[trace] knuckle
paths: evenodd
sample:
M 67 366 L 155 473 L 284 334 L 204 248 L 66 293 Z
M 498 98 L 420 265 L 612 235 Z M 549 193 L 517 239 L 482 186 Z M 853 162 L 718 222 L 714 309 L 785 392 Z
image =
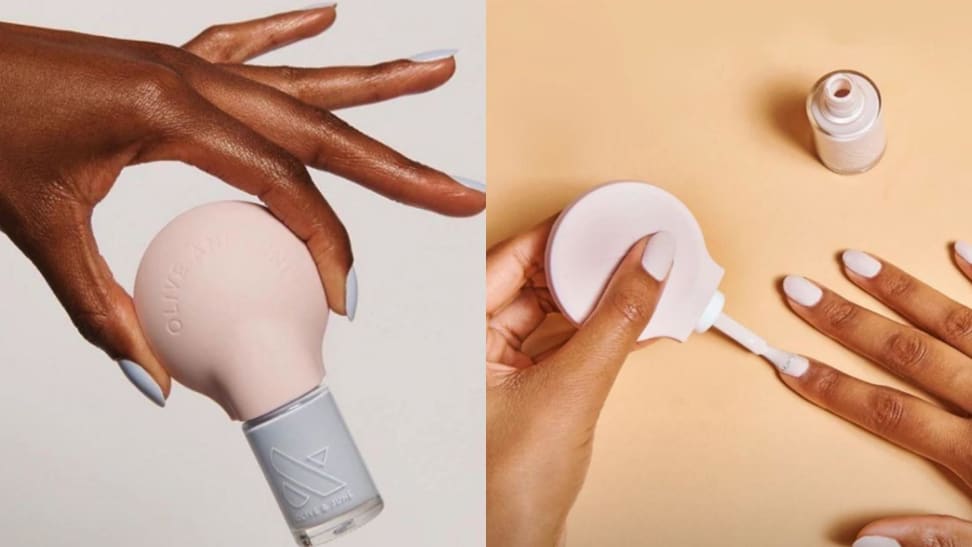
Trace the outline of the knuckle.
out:
M 823 315 L 828 325 L 833 328 L 838 329 L 851 324 L 854 320 L 858 313 L 858 307 L 847 301 L 841 299 L 826 304 L 822 310 Z
M 841 375 L 837 370 L 827 367 L 823 367 L 818 373 L 811 385 L 813 390 L 821 400 L 829 400 L 833 398 L 841 382 Z
M 895 372 L 901 375 L 909 375 L 924 361 L 928 351 L 928 346 L 922 335 L 912 330 L 894 333 L 888 339 L 883 352 L 886 364 Z
M 949 446 L 946 463 L 948 467 L 967 483 L 972 483 L 972 422 L 967 422 L 965 434 L 957 437 Z
M 265 159 L 267 167 L 271 174 L 272 178 L 289 184 L 306 185 L 313 186 L 313 183 L 304 165 L 296 158 L 290 154 L 282 153 L 276 154 L 270 153 Z
M 888 274 L 880 277 L 880 288 L 888 297 L 900 297 L 910 292 L 913 288 L 914 282 L 911 277 L 900 272 L 888 272 Z
M 885 435 L 889 434 L 897 430 L 904 419 L 905 409 L 904 403 L 900 395 L 884 390 L 879 390 L 871 396 L 870 404 L 871 414 L 869 418 L 870 424 L 873 430 L 880 434 Z
M 960 546 L 956 539 L 943 530 L 935 529 L 926 529 L 923 533 L 920 540 L 921 541 L 920 545 L 923 547 L 960 547 Z
M 944 324 L 944 335 L 950 340 L 957 340 L 967 337 L 972 331 L 972 310 L 963 306 L 958 306 L 947 314 Z
M 206 41 L 221 44 L 225 44 L 231 41 L 234 34 L 231 28 L 224 24 L 217 24 L 209 27 L 202 31 L 199 36 Z
M 280 78 L 289 93 L 297 95 L 299 98 L 306 95 L 305 88 L 307 80 L 304 76 L 304 73 L 300 70 L 290 66 L 283 66 L 278 68 Z
M 185 96 L 188 86 L 179 74 L 169 68 L 159 65 L 149 65 L 141 68 L 139 73 L 135 75 L 128 91 L 131 99 L 136 108 L 143 111 L 147 109 L 153 112 L 157 111 L 160 107 L 167 105 Z
M 609 294 L 608 303 L 611 309 L 622 317 L 623 320 L 629 323 L 644 323 L 651 317 L 654 306 L 647 300 L 645 291 L 642 288 L 628 282 L 625 286 L 617 288 Z
M 109 315 L 106 311 L 100 310 L 83 309 L 71 314 L 73 323 L 83 338 L 92 344 L 101 347 L 105 345 L 111 325 L 111 320 Z

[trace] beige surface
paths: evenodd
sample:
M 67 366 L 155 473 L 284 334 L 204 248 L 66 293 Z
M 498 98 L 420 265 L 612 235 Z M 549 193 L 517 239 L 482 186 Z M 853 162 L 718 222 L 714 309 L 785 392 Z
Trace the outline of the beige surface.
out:
M 650 180 L 678 194 L 700 218 L 712 254 L 728 270 L 723 285 L 729 312 L 780 345 L 818 357 L 868 380 L 899 385 L 890 376 L 812 330 L 784 307 L 778 289 L 779 277 L 790 272 L 806 274 L 873 308 L 884 309 L 843 278 L 835 258 L 839 250 L 856 246 L 882 255 L 957 298 L 972 303 L 972 289 L 951 264 L 946 244 L 956 238 L 972 238 L 972 153 L 968 152 L 972 112 L 968 18 L 929 1 L 907 9 L 888 2 L 735 2 L 716 9 L 705 3 L 588 2 L 503 0 L 488 4 L 488 241 L 493 244 L 555 212 L 583 190 L 605 180 L 627 178 Z M 630 358 L 602 416 L 591 474 L 568 526 L 572 546 L 661 545 L 808 546 L 849 544 L 857 527 L 875 516 L 932 511 L 972 517 L 971 501 L 931 465 L 807 404 L 782 386 L 766 364 L 710 332 L 681 345 L 663 342 Z M 809 154 L 803 97 L 816 78 L 828 70 L 856 67 L 875 79 L 884 95 L 890 145 L 884 160 L 870 173 L 849 178 L 831 174 Z M 829 20 L 844 12 L 846 24 Z

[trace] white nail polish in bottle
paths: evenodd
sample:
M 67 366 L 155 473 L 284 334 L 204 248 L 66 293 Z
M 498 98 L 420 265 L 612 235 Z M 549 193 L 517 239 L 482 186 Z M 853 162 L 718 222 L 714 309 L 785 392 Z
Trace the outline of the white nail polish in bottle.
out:
M 262 206 L 241 202 L 218 202 L 195 208 L 174 219 L 152 241 L 143 258 L 135 284 L 135 302 L 139 320 L 156 354 L 176 381 L 215 400 L 235 420 L 243 420 L 243 430 L 294 537 L 299 545 L 320 545 L 366 523 L 381 511 L 383 503 L 323 377 L 322 344 L 329 311 L 317 268 L 304 244 Z
M 831 170 L 840 174 L 852 174 L 865 172 L 877 164 L 883 155 L 886 147 L 886 137 L 882 115 L 882 98 L 876 86 L 867 76 L 855 71 L 841 70 L 826 74 L 817 81 L 807 98 L 806 107 L 808 117 L 812 127 L 816 152 L 822 163 Z
M 751 351 L 764 357 L 782 372 L 795 376 L 801 375 L 808 368 L 805 359 L 773 347 L 723 312 L 725 297 L 717 289 L 725 271 L 709 256 L 701 229 L 689 209 L 673 195 L 655 186 L 635 181 L 620 181 L 606 184 L 587 192 L 565 208 L 555 223 L 548 241 L 546 263 L 549 290 L 564 315 L 575 324 L 581 324 L 593 310 L 618 264 L 633 244 L 641 238 L 660 231 L 670 232 L 676 240 L 674 260 L 652 318 L 640 336 L 639 342 L 664 336 L 684 343 L 693 332 L 704 332 L 713 326 Z

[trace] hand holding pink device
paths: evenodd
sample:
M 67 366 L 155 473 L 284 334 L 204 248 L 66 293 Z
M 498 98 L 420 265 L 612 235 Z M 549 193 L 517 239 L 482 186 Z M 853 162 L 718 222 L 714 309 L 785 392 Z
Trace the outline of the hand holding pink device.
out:
M 300 545 L 319 545 L 363 524 L 382 511 L 381 499 L 328 388 L 322 384 L 324 373 L 321 349 L 329 311 L 318 272 L 306 246 L 262 206 L 240 202 L 219 202 L 198 207 L 177 217 L 155 237 L 142 259 L 135 285 L 135 300 L 138 317 L 155 351 L 175 380 L 217 401 L 234 420 L 244 420 L 243 430 L 296 540 Z
M 576 324 L 582 323 L 594 308 L 617 265 L 635 242 L 644 237 L 662 231 L 672 234 L 675 240 L 674 260 L 654 313 L 638 341 L 666 337 L 684 342 L 692 332 L 704 332 L 713 326 L 752 352 L 764 357 L 783 373 L 795 376 L 803 375 L 808 366 L 806 359 L 771 346 L 767 342 L 723 312 L 724 296 L 717 289 L 725 271 L 712 260 L 706 248 L 701 228 L 688 208 L 674 196 L 658 187 L 641 182 L 622 181 L 605 184 L 584 194 L 563 210 L 552 229 L 546 253 L 548 284 L 551 294 L 566 317 Z

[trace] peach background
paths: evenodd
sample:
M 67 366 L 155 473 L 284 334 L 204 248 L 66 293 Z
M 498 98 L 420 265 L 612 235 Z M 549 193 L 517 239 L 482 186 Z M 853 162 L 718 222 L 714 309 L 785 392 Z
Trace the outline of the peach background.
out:
M 624 178 L 649 180 L 679 195 L 699 217 L 712 254 L 726 269 L 727 311 L 775 343 L 814 356 L 870 381 L 903 386 L 888 374 L 811 329 L 784 307 L 778 290 L 780 276 L 792 272 L 813 277 L 866 306 L 887 311 L 844 278 L 835 259 L 840 250 L 854 246 L 879 254 L 959 299 L 972 303 L 972 287 L 952 265 L 947 245 L 956 238 L 972 239 L 972 153 L 968 150 L 972 111 L 968 16 L 939 1 L 907 6 L 886 2 L 604 2 L 502 0 L 488 3 L 488 240 L 490 245 L 554 213 L 584 190 L 603 181 Z M 570 546 L 666 545 L 799 546 L 848 545 L 859 526 L 880 515 L 932 512 L 972 517 L 972 501 L 932 465 L 802 401 L 780 384 L 767 364 L 711 332 L 680 345 L 667 341 L 631 356 L 602 416 L 590 476 L 569 523 Z M 855 68 L 874 78 L 883 93 L 890 146 L 882 162 L 868 174 L 846 177 L 830 173 L 811 155 L 803 100 L 818 76 L 836 68 Z

